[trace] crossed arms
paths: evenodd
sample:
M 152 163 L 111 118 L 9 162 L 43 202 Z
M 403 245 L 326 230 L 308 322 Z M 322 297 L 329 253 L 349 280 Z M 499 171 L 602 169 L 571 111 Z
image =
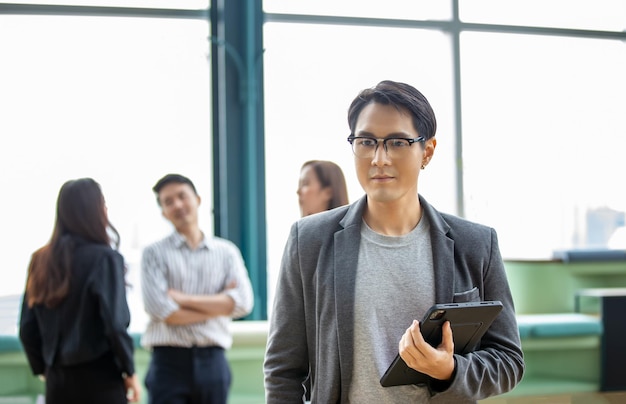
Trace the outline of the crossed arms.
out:
M 180 307 L 163 320 L 167 325 L 183 325 L 196 323 L 205 321 L 210 318 L 231 315 L 235 307 L 235 302 L 233 298 L 225 292 L 236 287 L 236 281 L 231 281 L 221 293 L 210 295 L 200 295 L 186 294 L 180 291 L 173 289 L 169 289 L 167 293 L 169 297 L 177 303 Z

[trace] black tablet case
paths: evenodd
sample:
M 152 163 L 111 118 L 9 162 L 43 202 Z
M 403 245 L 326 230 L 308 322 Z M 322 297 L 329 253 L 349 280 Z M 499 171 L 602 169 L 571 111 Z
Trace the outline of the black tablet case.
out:
M 452 329 L 456 354 L 463 354 L 473 351 L 481 338 L 502 309 L 502 303 L 498 301 L 483 301 L 479 302 L 437 304 L 431 307 L 420 323 L 420 329 L 425 340 L 433 346 L 438 346 L 441 341 L 441 327 L 445 321 L 450 321 Z M 421 385 L 427 384 L 430 377 L 407 366 L 398 353 L 380 381 L 383 387 L 412 384 Z

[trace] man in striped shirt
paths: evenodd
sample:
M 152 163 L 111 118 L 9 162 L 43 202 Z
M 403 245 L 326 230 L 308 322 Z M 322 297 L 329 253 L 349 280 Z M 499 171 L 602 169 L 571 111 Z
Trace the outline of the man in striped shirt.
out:
M 141 266 L 141 282 L 145 309 L 151 319 L 141 341 L 143 347 L 153 352 L 145 382 L 148 392 L 150 404 L 195 403 L 226 403 L 231 380 L 230 370 L 224 351 L 232 346 L 232 337 L 229 331 L 231 319 L 243 317 L 251 312 L 253 305 L 253 294 L 250 281 L 241 253 L 234 243 L 228 240 L 204 234 L 198 225 L 198 209 L 201 199 L 190 179 L 178 174 L 168 174 L 159 180 L 153 188 L 163 216 L 173 224 L 175 231 L 169 236 L 146 247 L 143 252 Z

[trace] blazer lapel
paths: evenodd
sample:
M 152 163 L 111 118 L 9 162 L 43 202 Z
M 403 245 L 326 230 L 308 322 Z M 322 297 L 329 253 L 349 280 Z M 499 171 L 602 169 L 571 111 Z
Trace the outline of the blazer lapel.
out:
M 454 295 L 454 270 L 455 266 L 454 253 L 454 240 L 448 236 L 449 226 L 442 217 L 425 199 L 420 196 L 420 203 L 423 210 L 423 214 L 427 216 L 430 223 L 430 234 L 432 246 L 434 272 L 436 289 L 435 292 L 435 299 L 436 303 L 448 303 L 453 301 Z
M 334 248 L 333 252 L 334 274 L 335 283 L 334 288 L 336 308 L 336 320 L 339 339 L 339 355 L 342 378 L 341 383 L 343 387 L 349 385 L 352 374 L 353 366 L 354 308 L 356 273 L 357 268 L 363 210 L 365 206 L 366 198 L 365 196 L 350 206 L 344 217 L 340 222 L 341 229 L 336 232 L 334 238 Z M 342 389 L 342 395 L 346 393 L 348 389 Z M 342 400 L 347 398 L 342 396 Z

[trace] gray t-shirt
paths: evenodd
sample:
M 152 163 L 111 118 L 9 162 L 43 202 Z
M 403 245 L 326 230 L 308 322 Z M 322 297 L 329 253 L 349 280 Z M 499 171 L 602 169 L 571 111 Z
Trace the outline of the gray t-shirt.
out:
M 402 336 L 413 320 L 421 321 L 423 314 L 435 303 L 434 275 L 431 242 L 429 232 L 429 224 L 426 217 L 422 217 L 416 228 L 404 236 L 387 236 L 376 233 L 363 221 L 361 233 L 355 291 L 354 360 L 354 370 L 349 388 L 349 402 L 354 403 L 392 403 L 425 402 L 429 401 L 429 394 L 426 388 L 412 385 L 388 387 L 381 387 L 379 380 L 398 352 L 398 345 Z

